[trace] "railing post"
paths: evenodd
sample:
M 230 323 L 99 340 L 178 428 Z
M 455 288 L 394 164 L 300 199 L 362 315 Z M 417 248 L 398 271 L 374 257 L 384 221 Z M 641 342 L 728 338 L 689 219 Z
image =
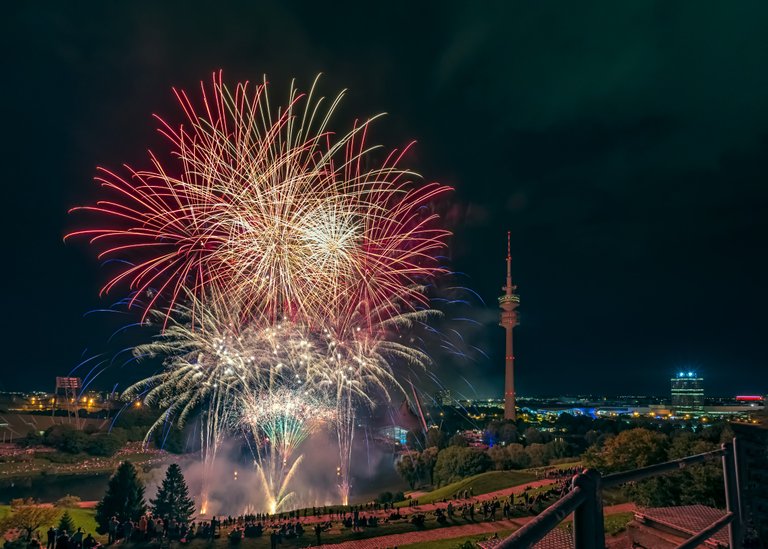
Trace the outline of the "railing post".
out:
M 586 499 L 574 512 L 573 528 L 574 542 L 575 549 L 604 549 L 605 547 L 602 499 L 601 476 L 599 472 L 593 469 L 589 469 L 574 477 L 572 486 L 581 488 L 586 493 Z
M 733 445 L 736 491 L 739 507 L 739 512 L 738 517 L 743 533 L 743 527 L 745 520 L 744 504 L 742 491 L 744 487 L 744 481 L 746 477 L 744 453 L 744 449 L 738 438 L 734 437 L 732 441 Z
M 739 496 L 740 491 L 736 467 L 736 456 L 734 450 L 734 443 L 722 443 L 724 453 L 722 460 L 723 472 L 727 511 L 734 513 L 734 519 L 728 526 L 729 547 L 736 549 L 741 547 L 742 526 L 741 515 L 741 508 Z

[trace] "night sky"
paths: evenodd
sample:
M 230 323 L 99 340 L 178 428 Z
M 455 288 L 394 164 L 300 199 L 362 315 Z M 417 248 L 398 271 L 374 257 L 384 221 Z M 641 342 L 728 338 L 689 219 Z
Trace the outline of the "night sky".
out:
M 490 355 L 463 361 L 440 360 L 437 370 L 447 386 L 468 395 L 501 397 L 503 331 L 496 326 L 496 298 L 503 283 L 506 230 L 512 230 L 513 272 L 521 297 L 521 324 L 515 331 L 518 391 L 522 393 L 668 393 L 668 377 L 679 368 L 700 370 L 709 394 L 768 393 L 765 283 L 768 216 L 768 5 L 764 2 L 563 2 L 500 2 L 482 11 L 472 2 L 353 3 L 235 2 L 120 2 L 11 2 L 3 15 L 3 199 L 2 386 L 6 389 L 53 389 L 54 375 L 64 375 L 86 354 L 107 349 L 104 320 L 82 315 L 120 297 L 97 298 L 104 276 L 92 252 L 80 243 L 62 243 L 62 236 L 81 222 L 66 210 L 96 198 L 95 166 L 146 165 L 146 148 L 165 153 L 150 114 L 177 117 L 171 86 L 191 88 L 220 68 L 228 81 L 259 80 L 265 72 L 280 92 L 294 76 L 304 88 L 322 71 L 325 93 L 350 88 L 339 115 L 342 121 L 387 111 L 388 116 L 376 126 L 375 139 L 390 146 L 419 141 L 408 165 L 426 177 L 455 187 L 448 224 L 455 234 L 449 255 L 461 282 L 484 298 L 467 314 L 486 322 L 486 329 L 466 336 Z M 104 374 L 103 386 L 136 376 L 135 367 L 122 367 Z

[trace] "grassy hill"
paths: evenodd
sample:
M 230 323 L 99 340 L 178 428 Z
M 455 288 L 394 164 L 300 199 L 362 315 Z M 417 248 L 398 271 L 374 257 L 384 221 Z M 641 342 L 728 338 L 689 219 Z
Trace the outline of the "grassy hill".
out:
M 418 498 L 419 503 L 431 503 L 446 498 L 451 499 L 457 492 L 471 489 L 475 496 L 527 483 L 536 480 L 535 474 L 524 471 L 491 471 L 463 479 L 419 496 Z M 409 502 L 405 501 L 395 505 L 400 507 L 407 506 Z

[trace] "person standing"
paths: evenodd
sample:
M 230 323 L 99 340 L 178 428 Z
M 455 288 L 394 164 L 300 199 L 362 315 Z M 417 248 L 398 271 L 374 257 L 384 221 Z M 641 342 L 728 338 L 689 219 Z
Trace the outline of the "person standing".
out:
M 81 549 L 82 545 L 84 534 L 81 527 L 78 527 L 76 531 L 71 538 L 70 543 L 71 546 L 77 549 Z
M 216 516 L 213 516 L 211 520 L 210 527 L 210 539 L 213 540 L 215 539 L 215 534 L 218 523 Z
M 109 523 L 108 529 L 109 533 L 108 538 L 108 544 L 112 544 L 117 540 L 118 536 L 118 532 L 120 524 L 116 516 L 113 516 Z
M 68 536 L 66 530 L 62 530 L 56 541 L 56 549 L 70 549 L 70 541 Z
M 146 515 L 142 515 L 139 520 L 138 524 L 139 536 L 142 541 L 147 541 L 147 533 L 148 523 Z
M 56 532 L 52 525 L 47 532 L 47 544 L 46 549 L 55 549 L 56 537 Z

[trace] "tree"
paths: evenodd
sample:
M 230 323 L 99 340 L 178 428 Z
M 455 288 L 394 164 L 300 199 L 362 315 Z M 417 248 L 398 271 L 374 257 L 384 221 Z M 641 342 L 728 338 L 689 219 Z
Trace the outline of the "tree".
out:
M 489 449 L 488 453 L 493 463 L 496 470 L 522 469 L 531 465 L 531 459 L 525 448 L 520 444 L 509 444 L 505 446 L 495 446 Z
M 83 451 L 88 441 L 88 435 L 81 431 L 77 430 L 74 426 L 65 424 L 55 425 L 46 430 L 44 435 L 43 442 L 47 445 L 52 446 L 63 452 L 70 453 L 78 453 Z
M 504 445 L 517 442 L 518 436 L 517 428 L 514 422 L 510 420 L 505 420 L 501 421 L 491 421 L 486 428 L 484 435 L 484 437 L 489 446 L 494 447 L 498 445 Z
M 415 429 L 413 430 L 409 430 L 406 434 L 406 446 L 411 450 L 417 450 L 425 448 L 425 439 L 423 431 L 420 429 Z
M 530 427 L 525 430 L 524 434 L 524 438 L 527 444 L 542 444 L 547 442 L 545 434 L 538 430 L 532 427 Z
M 408 483 L 410 488 L 413 489 L 420 476 L 419 457 L 419 452 L 413 451 L 403 452 L 400 458 L 396 463 L 396 470 L 401 477 Z
M 22 439 L 21 444 L 26 447 L 31 447 L 38 446 L 43 444 L 43 437 L 38 430 L 32 429 L 27 432 L 26 436 Z
M 107 533 L 110 519 L 115 515 L 121 522 L 129 519 L 136 521 L 146 510 L 144 498 L 144 487 L 137 475 L 136 469 L 129 461 L 125 461 L 118 468 L 110 480 L 104 498 L 97 504 L 95 519 L 99 526 L 96 530 L 102 535 Z
M 530 457 L 525 448 L 520 444 L 510 444 L 505 447 L 506 454 L 507 452 L 512 469 L 522 469 L 530 467 L 531 463 Z
M 429 479 L 429 483 L 433 484 L 433 474 L 439 452 L 437 447 L 433 446 L 426 449 L 419 455 L 419 464 L 422 472 L 426 474 Z
M 585 461 L 588 466 L 595 467 L 604 472 L 611 472 L 629 470 L 659 463 L 666 460 L 669 443 L 669 437 L 661 433 L 654 432 L 643 428 L 637 428 L 621 432 L 614 437 L 607 439 L 601 449 L 590 448 L 585 454 Z
M 710 461 L 701 464 L 697 464 L 686 467 L 682 471 L 670 476 L 679 486 L 679 498 L 667 505 L 705 504 L 714 507 L 725 507 L 725 500 L 723 487 L 722 468 L 717 461 Z M 673 439 L 668 452 L 668 459 L 678 459 L 683 457 L 707 452 L 717 449 L 718 445 L 714 441 L 718 441 L 719 433 L 713 435 L 705 431 L 699 435 L 700 441 L 690 433 L 681 433 Z
M 594 430 L 588 430 L 585 435 L 585 442 L 590 446 L 591 446 L 597 443 L 599 438 L 600 434 L 598 431 Z
M 426 447 L 430 448 L 434 447 L 438 449 L 442 449 L 446 447 L 447 443 L 447 436 L 442 430 L 437 427 L 432 426 L 427 432 L 426 435 Z
M 156 447 L 163 449 L 169 453 L 180 454 L 184 453 L 186 444 L 183 432 L 179 427 L 175 425 L 170 426 L 167 431 L 155 437 L 155 443 Z
M 529 463 L 531 467 L 540 467 L 546 465 L 548 461 L 546 449 L 546 444 L 532 443 L 525 447 L 525 451 L 529 459 Z
M 546 444 L 548 458 L 549 460 L 562 458 L 567 457 L 571 454 L 570 447 L 568 443 L 561 439 L 556 439 Z
M 393 496 L 392 492 L 388 491 L 385 491 L 380 494 L 377 499 L 377 502 L 382 503 L 391 503 L 393 500 Z
M 456 433 L 450 438 L 449 442 L 449 446 L 460 447 L 467 447 L 468 443 L 467 439 L 460 433 Z
M 494 446 L 488 449 L 488 454 L 492 461 L 494 466 L 494 470 L 506 470 L 511 468 L 511 464 L 508 458 L 508 454 L 505 452 L 506 448 L 502 446 Z
M 11 513 L 5 517 L 0 522 L 0 529 L 4 532 L 11 529 L 18 529 L 26 533 L 25 539 L 29 541 L 34 533 L 42 526 L 47 525 L 52 525 L 58 516 L 59 510 L 53 507 L 44 507 L 31 498 L 26 499 L 17 499 L 11 501 Z
M 152 507 L 153 516 L 166 517 L 180 523 L 185 524 L 189 522 L 195 510 L 195 503 L 189 495 L 188 488 L 181 470 L 178 464 L 172 463 L 168 468 L 164 479 L 156 494 L 155 499 L 149 501 Z
M 65 511 L 61 517 L 58 526 L 59 533 L 65 531 L 70 534 L 75 531 L 75 524 L 67 510 Z
M 451 446 L 438 453 L 437 461 L 434 468 L 434 481 L 439 485 L 443 485 L 474 475 L 487 471 L 492 465 L 491 459 L 486 452 L 476 448 L 466 448 Z
M 75 508 L 80 506 L 81 498 L 79 497 L 68 494 L 56 501 L 55 506 L 61 508 Z
M 607 438 L 601 448 L 596 446 L 590 447 L 584 455 L 584 462 L 589 467 L 595 467 L 605 472 L 625 471 L 660 463 L 667 459 L 667 450 L 669 446 L 669 436 L 643 428 L 636 428 L 621 432 L 617 435 Z M 642 506 L 669 506 L 680 500 L 680 479 L 664 476 L 626 485 L 623 490 L 631 500 Z
M 67 453 L 76 454 L 82 452 L 86 447 L 89 441 L 89 437 L 84 432 L 77 430 L 70 430 L 63 433 L 60 445 L 57 447 L 62 451 Z
M 90 454 L 96 456 L 104 456 L 111 457 L 120 449 L 122 445 L 118 437 L 109 433 L 93 434 L 87 442 L 86 451 Z

